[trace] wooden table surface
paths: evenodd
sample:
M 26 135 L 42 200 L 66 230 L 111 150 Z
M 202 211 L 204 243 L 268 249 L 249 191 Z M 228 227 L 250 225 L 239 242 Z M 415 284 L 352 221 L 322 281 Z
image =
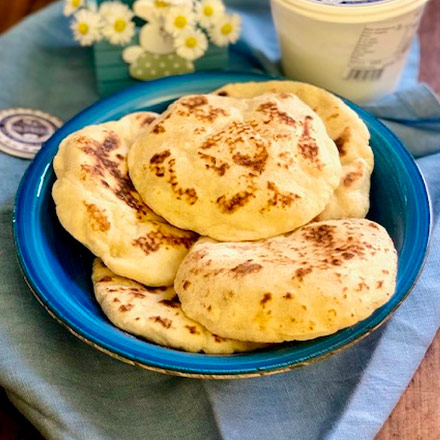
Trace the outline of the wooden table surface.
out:
M 375 440 L 440 440 L 440 331 L 433 342 L 419 368 L 402 397 Z M 420 36 L 422 52 L 420 79 L 428 83 L 440 96 L 440 0 L 431 0 L 427 7 L 420 29 Z M 0 440 L 43 440 L 30 424 L 22 417 L 8 401 L 4 392 L 0 390 Z M 10 26 L 24 15 L 53 0 L 16 0 L 12 1 L 0 0 L 0 32 Z

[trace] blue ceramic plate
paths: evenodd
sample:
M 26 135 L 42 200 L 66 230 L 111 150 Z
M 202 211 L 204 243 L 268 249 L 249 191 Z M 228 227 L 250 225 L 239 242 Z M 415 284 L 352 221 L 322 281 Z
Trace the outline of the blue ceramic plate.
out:
M 372 207 L 368 217 L 385 226 L 393 239 L 399 254 L 399 265 L 397 289 L 391 300 L 366 320 L 330 336 L 306 342 L 285 343 L 266 350 L 246 354 L 228 355 L 209 355 L 188 353 L 162 347 L 130 335 L 114 327 L 104 316 L 94 298 L 90 277 L 91 273 L 92 255 L 59 225 L 50 191 L 54 181 L 52 160 L 62 139 L 71 133 L 85 126 L 119 118 L 127 113 L 142 110 L 162 111 L 174 100 L 184 94 L 209 92 L 229 82 L 250 81 L 264 81 L 270 77 L 253 74 L 231 73 L 206 73 L 166 78 L 134 86 L 97 103 L 85 110 L 65 124 L 45 145 L 33 161 L 22 180 L 16 199 L 14 231 L 17 251 L 24 275 L 35 296 L 51 315 L 81 339 L 99 349 L 126 362 L 157 371 L 180 375 L 198 377 L 245 377 L 286 370 L 312 362 L 336 352 L 358 341 L 383 323 L 406 297 L 420 272 L 426 255 L 430 232 L 430 207 L 426 188 L 418 167 L 397 138 L 383 125 L 371 115 L 352 104 L 348 103 L 367 124 L 371 134 L 371 143 L 375 156 L 375 168 L 372 178 Z

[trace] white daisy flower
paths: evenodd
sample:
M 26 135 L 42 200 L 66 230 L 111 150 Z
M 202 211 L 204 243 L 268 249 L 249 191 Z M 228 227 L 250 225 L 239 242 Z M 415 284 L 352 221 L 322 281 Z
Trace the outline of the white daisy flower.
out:
M 193 0 L 168 0 L 171 5 L 187 6 L 192 8 L 193 4 Z
M 173 6 L 186 6 L 192 9 L 193 0 L 136 0 L 133 5 L 133 10 L 136 16 L 148 21 L 156 20 L 165 16 Z
M 65 0 L 63 12 L 65 16 L 69 16 L 76 12 L 80 7 L 84 5 L 84 0 Z
M 88 3 L 90 4 L 85 3 L 84 6 L 84 7 L 93 12 L 98 12 L 98 7 L 96 3 L 90 3 L 92 4 Z
M 195 16 L 193 12 L 190 8 L 182 6 L 176 6 L 172 7 L 165 17 L 165 29 L 170 35 L 176 36 L 189 29 L 193 28 L 195 23 Z
M 142 3 L 144 9 L 148 12 L 146 12 L 148 16 L 161 17 L 167 14 L 170 8 L 171 2 L 164 0 L 142 0 L 135 3 Z
M 187 7 L 193 9 L 193 0 L 167 0 L 168 3 L 171 7 L 176 6 Z
M 99 12 L 104 19 L 110 19 L 116 15 L 129 15 L 131 19 L 134 15 L 130 8 L 126 5 L 118 1 L 107 1 L 102 3 L 99 7 Z
M 222 16 L 225 10 L 225 6 L 221 0 L 201 0 L 196 7 L 196 11 L 199 24 L 203 27 L 207 29 L 216 23 Z
M 201 30 L 197 29 L 191 29 L 184 32 L 177 37 L 175 41 L 176 53 L 183 58 L 191 61 L 201 57 L 206 51 L 208 47 L 208 41 L 206 36 Z
M 75 14 L 70 26 L 73 32 L 74 38 L 83 46 L 89 46 L 98 41 L 102 40 L 101 29 L 101 17 L 98 13 L 91 11 L 87 9 L 81 9 Z
M 125 5 L 116 1 L 103 2 L 99 9 L 99 13 L 103 17 L 104 23 L 102 32 L 105 37 L 111 44 L 118 45 L 122 45 L 127 43 L 131 40 L 135 33 L 135 24 L 131 21 L 134 15 L 128 6 Z
M 231 43 L 235 43 L 238 39 L 241 31 L 241 19 L 238 14 L 224 14 L 222 18 L 209 30 L 210 39 L 218 46 L 224 47 Z

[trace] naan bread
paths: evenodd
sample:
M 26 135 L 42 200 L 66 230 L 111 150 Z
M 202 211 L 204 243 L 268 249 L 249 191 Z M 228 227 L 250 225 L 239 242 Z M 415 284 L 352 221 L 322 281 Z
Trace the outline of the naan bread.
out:
M 138 136 L 149 130 L 151 123 L 156 119 L 158 115 L 157 113 L 140 111 L 142 112 L 137 112 L 131 113 L 125 116 L 118 121 L 117 121 L 119 129 L 118 128 L 118 133 L 123 137 L 126 142 L 129 149 Z
M 128 332 L 162 345 L 191 352 L 200 352 L 222 354 L 255 350 L 263 345 L 222 338 L 211 333 L 198 323 L 190 319 L 183 313 L 179 300 L 172 287 L 146 287 L 129 279 L 117 276 L 105 266 L 100 258 L 94 260 L 92 278 L 96 299 L 111 322 L 118 327 Z
M 257 242 L 221 243 L 205 238 L 200 239 L 192 248 L 179 267 L 174 286 L 187 316 L 198 321 L 211 331 L 224 337 L 257 342 L 279 342 L 291 340 L 307 340 L 330 334 L 353 325 L 369 316 L 379 307 L 386 303 L 394 293 L 397 268 L 397 256 L 391 239 L 383 227 L 366 219 L 346 219 L 312 223 L 288 234 Z
M 373 170 L 374 162 L 373 154 L 369 144 L 370 135 L 366 126 L 356 113 L 339 98 L 327 91 L 306 83 L 287 81 L 267 81 L 229 84 L 214 92 L 218 95 L 247 99 L 267 93 L 293 93 L 314 110 L 324 122 L 329 135 L 334 141 L 338 148 L 342 165 L 342 173 L 340 184 L 324 210 L 317 218 L 317 220 L 338 219 L 351 217 L 364 218 L 368 212 L 369 208 L 370 177 Z
M 175 226 L 223 241 L 253 240 L 272 236 L 292 230 L 310 221 L 324 209 L 339 183 L 341 170 L 337 148 L 329 137 L 321 120 L 314 112 L 293 94 L 270 94 L 247 100 L 206 95 L 187 96 L 176 101 L 152 125 L 150 131 L 138 138 L 130 151 L 128 160 L 130 175 L 135 187 L 148 206 Z
M 53 195 L 59 220 L 66 230 L 105 262 L 114 272 L 148 285 L 157 286 L 172 284 L 179 264 L 196 238 L 195 234 L 175 228 L 148 208 L 133 187 L 128 175 L 126 159 L 130 143 L 135 139 L 137 131 L 142 131 L 157 115 L 149 112 L 125 117 L 121 121 L 89 126 L 67 137 L 61 144 L 53 163 L 57 179 L 53 187 Z

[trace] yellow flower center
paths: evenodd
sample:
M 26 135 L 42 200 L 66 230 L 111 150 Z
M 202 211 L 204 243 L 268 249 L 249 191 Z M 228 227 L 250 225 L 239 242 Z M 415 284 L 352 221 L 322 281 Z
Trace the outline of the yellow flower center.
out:
M 175 19 L 174 23 L 176 28 L 182 29 L 186 26 L 188 22 L 186 17 L 184 16 L 177 16 Z
M 81 0 L 71 0 L 71 6 L 75 8 L 79 7 L 81 2 Z
M 77 28 L 78 32 L 82 35 L 86 35 L 89 31 L 89 25 L 85 23 L 80 23 Z
M 185 42 L 186 47 L 191 48 L 191 49 L 196 47 L 197 45 L 197 39 L 194 37 L 190 37 L 186 39 Z
M 203 12 L 205 16 L 210 17 L 213 15 L 214 11 L 213 7 L 208 5 L 204 7 Z
M 114 29 L 115 31 L 120 33 L 124 31 L 127 25 L 126 21 L 122 19 L 117 19 L 114 23 Z
M 155 0 L 155 6 L 159 8 L 164 8 L 168 6 L 168 3 L 166 1 L 160 0 Z
M 224 35 L 228 35 L 232 32 L 233 28 L 231 24 L 229 22 L 221 27 L 221 33 Z

